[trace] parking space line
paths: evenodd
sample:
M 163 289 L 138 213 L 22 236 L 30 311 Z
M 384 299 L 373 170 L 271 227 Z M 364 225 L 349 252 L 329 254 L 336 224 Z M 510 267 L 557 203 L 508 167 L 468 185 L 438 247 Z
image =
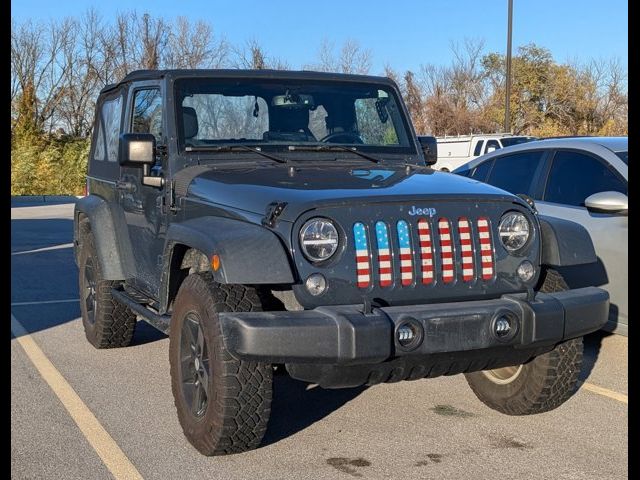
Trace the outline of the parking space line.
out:
M 587 382 L 583 382 L 579 387 L 591 392 L 616 400 L 620 402 L 628 405 L 628 396 L 593 384 Z
M 142 476 L 109 434 L 103 427 L 66 380 L 49 360 L 24 327 L 12 313 L 11 318 L 11 331 L 33 364 L 64 406 L 86 439 L 96 452 L 112 475 L 118 480 L 123 479 L 142 480 Z
M 11 306 L 27 306 L 34 305 L 49 304 L 64 303 L 68 303 L 79 302 L 79 299 L 74 299 L 51 300 L 47 301 L 37 301 L 21 302 L 17 302 L 11 303 Z
M 48 247 L 46 247 L 30 250 L 25 251 L 13 252 L 11 254 L 12 256 L 17 255 L 19 255 L 35 253 L 53 250 L 62 249 L 73 247 L 73 243 L 68 243 L 64 244 L 61 244 Z

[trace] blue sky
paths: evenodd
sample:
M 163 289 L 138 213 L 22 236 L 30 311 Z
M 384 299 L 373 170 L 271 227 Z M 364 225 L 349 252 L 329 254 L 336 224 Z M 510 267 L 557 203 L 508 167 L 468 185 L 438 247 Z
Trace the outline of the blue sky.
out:
M 215 32 L 223 35 L 233 44 L 240 45 L 251 39 L 258 40 L 268 54 L 286 60 L 293 69 L 315 61 L 321 41 L 325 38 L 339 46 L 347 38 L 358 40 L 363 47 L 371 49 L 373 56 L 372 73 L 381 73 L 386 62 L 397 70 L 417 70 L 421 64 L 447 65 L 451 59 L 451 42 L 463 42 L 465 38 L 485 40 L 485 51 L 506 52 L 507 0 L 411 0 L 388 2 L 369 0 L 274 1 L 262 0 L 207 1 L 199 0 L 139 0 L 134 3 L 125 0 L 91 1 L 20 0 L 11 2 L 12 17 L 19 22 L 26 19 L 41 20 L 79 15 L 93 5 L 107 21 L 112 20 L 117 12 L 130 10 L 133 4 L 139 13 L 145 12 L 170 19 L 179 15 L 195 20 L 205 20 L 212 24 Z M 514 0 L 513 39 L 514 53 L 517 46 L 531 42 L 549 48 L 557 61 L 618 58 L 626 68 L 628 52 L 628 6 L 626 0 Z

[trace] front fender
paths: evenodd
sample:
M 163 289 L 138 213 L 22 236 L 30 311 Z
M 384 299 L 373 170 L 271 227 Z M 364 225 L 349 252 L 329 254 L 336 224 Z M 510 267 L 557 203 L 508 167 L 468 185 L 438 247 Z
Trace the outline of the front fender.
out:
M 542 255 L 541 264 L 556 267 L 570 266 L 593 263 L 597 261 L 596 253 L 590 236 L 586 229 L 581 225 L 575 222 L 548 216 L 540 215 L 538 216 L 541 229 L 542 243 Z
M 261 226 L 237 220 L 220 217 L 201 217 L 178 223 L 171 224 L 167 231 L 165 247 L 165 258 L 170 258 L 174 245 L 181 244 L 199 250 L 209 258 L 216 253 L 220 259 L 220 268 L 212 274 L 217 282 L 232 284 L 292 284 L 294 279 L 289 258 L 281 241 L 273 232 Z

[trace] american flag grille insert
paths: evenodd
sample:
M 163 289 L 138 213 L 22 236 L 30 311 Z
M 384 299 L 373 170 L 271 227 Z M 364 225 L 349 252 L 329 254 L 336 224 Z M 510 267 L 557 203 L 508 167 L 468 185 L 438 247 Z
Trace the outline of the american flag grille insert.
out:
M 444 284 L 452 284 L 457 278 L 465 283 L 477 280 L 489 281 L 493 279 L 495 274 L 495 262 L 490 224 L 488 218 L 482 217 L 474 221 L 466 217 L 461 217 L 452 220 L 443 217 L 432 221 L 426 218 L 417 218 L 417 228 L 413 229 L 408 221 L 398 220 L 395 225 L 395 230 L 383 221 L 377 221 L 371 230 L 371 249 L 368 240 L 369 226 L 357 221 L 353 226 L 355 245 L 357 284 L 358 288 L 367 288 L 376 283 L 381 287 L 390 287 L 396 282 L 405 287 L 414 285 L 414 277 L 418 284 L 429 285 L 440 281 Z M 397 269 L 394 273 L 394 250 L 397 255 Z M 372 237 L 375 231 L 375 243 Z M 393 277 L 399 274 L 399 278 Z
M 469 282 L 473 280 L 474 276 L 473 253 L 473 248 L 471 236 L 471 229 L 469 221 L 466 217 L 461 217 L 458 221 L 458 229 L 460 241 L 460 245 L 462 264 L 462 277 L 464 282 Z
M 367 240 L 367 233 L 363 223 L 358 222 L 354 224 L 353 229 L 355 239 L 357 276 L 357 286 L 360 288 L 366 288 L 370 285 L 371 277 L 370 273 L 369 252 Z
M 421 268 L 422 276 L 422 284 L 429 284 L 433 282 L 434 274 L 433 255 L 431 233 L 429 223 L 425 218 L 420 218 L 418 221 L 418 230 L 420 249 Z
M 397 223 L 398 242 L 400 253 L 401 284 L 405 286 L 411 285 L 413 280 L 413 267 L 411 241 L 409 228 L 407 222 L 403 220 L 399 220 Z
M 388 230 L 387 225 L 381 221 L 376 222 L 376 235 L 378 251 L 378 264 L 379 282 L 380 286 L 384 287 L 392 285 L 392 264 Z

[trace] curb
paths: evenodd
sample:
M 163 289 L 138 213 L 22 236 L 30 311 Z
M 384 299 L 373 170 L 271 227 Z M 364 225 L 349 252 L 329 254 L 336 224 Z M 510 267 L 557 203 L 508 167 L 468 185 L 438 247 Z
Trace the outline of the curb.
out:
M 22 196 L 11 196 L 12 203 L 16 202 L 19 203 L 58 203 L 62 202 L 69 203 L 75 203 L 78 199 L 83 198 L 83 196 L 63 195 L 24 195 Z

